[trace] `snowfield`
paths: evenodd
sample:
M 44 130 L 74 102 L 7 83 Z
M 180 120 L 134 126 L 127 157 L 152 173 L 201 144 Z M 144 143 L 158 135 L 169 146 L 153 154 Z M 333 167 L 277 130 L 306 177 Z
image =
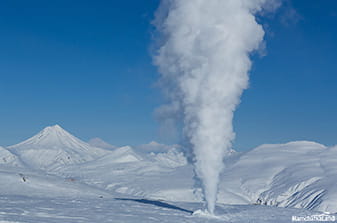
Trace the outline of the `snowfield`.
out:
M 226 159 L 227 166 L 222 175 L 216 210 L 217 218 L 206 218 L 202 215 L 192 214 L 196 210 L 203 209 L 201 189 L 194 189 L 193 168 L 187 161 L 179 145 L 169 146 L 153 142 L 133 148 L 128 146 L 118 148 L 110 145 L 99 139 L 86 143 L 56 125 L 43 130 L 35 136 L 19 144 L 5 148 L 0 146 L 0 222 L 204 222 L 291 222 L 292 216 L 305 216 L 326 213 L 337 213 L 337 147 L 328 147 L 314 142 L 302 141 L 276 145 L 263 145 L 244 153 L 233 152 L 231 157 Z M 98 148 L 99 144 L 106 148 Z
M 20 196 L 0 196 L 0 223 L 47 223 L 70 223 L 74 222 L 79 223 L 106 223 L 110 222 L 119 223 L 131 222 L 144 223 L 160 222 L 165 223 L 178 223 L 182 222 L 189 223 L 194 223 L 217 222 L 221 223 L 226 222 L 241 223 L 254 222 L 258 223 L 265 222 L 269 222 L 286 223 L 291 222 L 292 216 L 309 216 L 315 213 L 306 210 L 290 209 L 254 205 L 217 205 L 216 210 L 217 218 L 209 218 L 192 214 L 193 210 L 197 210 L 203 207 L 198 203 L 175 203 L 133 198 L 118 198 L 106 199 L 105 198 L 87 199 L 51 198 L 53 199 L 24 197 Z

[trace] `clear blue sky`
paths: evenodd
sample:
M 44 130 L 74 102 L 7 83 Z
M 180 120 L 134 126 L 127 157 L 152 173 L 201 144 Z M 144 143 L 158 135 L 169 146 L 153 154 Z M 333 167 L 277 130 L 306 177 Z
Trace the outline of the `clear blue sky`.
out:
M 67 1 L 5 0 L 0 2 L 0 145 L 11 145 L 31 136 L 47 125 L 59 124 L 77 136 L 85 140 L 98 136 L 111 143 L 118 145 L 147 143 L 152 140 L 168 142 L 158 134 L 158 125 L 153 116 L 154 109 L 162 103 L 161 91 L 153 86 L 159 76 L 151 61 L 150 50 L 153 13 L 158 5 L 159 0 L 135 1 L 91 1 L 81 0 Z M 236 150 L 245 150 L 264 143 L 279 143 L 294 140 L 312 140 L 329 145 L 337 144 L 337 0 L 297 0 L 288 2 L 275 14 L 259 19 L 267 29 L 266 41 L 267 45 L 266 55 L 262 58 L 255 54 L 250 87 L 243 95 L 242 102 L 236 113 L 234 122 L 237 138 L 234 145 Z

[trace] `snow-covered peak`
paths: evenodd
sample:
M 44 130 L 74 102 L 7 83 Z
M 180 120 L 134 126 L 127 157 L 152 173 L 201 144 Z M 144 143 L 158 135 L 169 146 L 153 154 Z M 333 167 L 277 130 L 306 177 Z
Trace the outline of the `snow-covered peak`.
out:
M 59 125 L 57 124 L 52 126 L 48 126 L 43 130 L 56 131 L 66 131 Z
M 90 146 L 85 142 L 72 135 L 68 132 L 58 125 L 53 125 L 55 126 L 49 126 L 45 128 L 37 134 L 34 136 L 25 141 L 20 143 L 13 146 L 8 147 L 8 148 L 12 148 L 33 147 L 31 146 L 38 147 L 46 147 L 53 148 L 62 146 L 63 147 L 80 148 Z
M 48 169 L 56 167 L 59 165 L 74 164 L 92 160 L 108 153 L 106 150 L 91 146 L 87 143 L 75 137 L 58 125 L 54 125 L 45 128 L 36 135 L 16 145 L 8 147 L 10 151 L 19 156 L 24 163 L 36 168 Z
M 46 127 L 36 135 L 39 138 L 41 138 L 54 135 L 65 135 L 70 134 L 60 126 L 58 125 L 52 125 L 54 126 L 50 126 Z
M 42 131 L 46 132 L 47 133 L 67 133 L 67 131 L 63 129 L 60 125 L 56 124 L 57 125 L 49 126 L 45 127 Z
M 143 160 L 143 158 L 139 155 L 129 146 L 126 146 L 118 148 L 117 149 L 113 151 L 110 155 L 105 156 L 100 160 L 107 160 L 107 159 L 115 163 L 123 163 L 134 162 Z

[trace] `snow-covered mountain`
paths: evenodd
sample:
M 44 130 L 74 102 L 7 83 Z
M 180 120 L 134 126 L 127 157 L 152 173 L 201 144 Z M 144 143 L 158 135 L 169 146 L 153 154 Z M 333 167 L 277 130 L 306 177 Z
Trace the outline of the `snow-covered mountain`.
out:
M 108 153 L 106 150 L 94 147 L 70 134 L 58 125 L 47 127 L 36 135 L 21 143 L 8 147 L 8 150 L 20 157 L 24 164 L 36 169 L 51 169 L 56 167 L 59 165 L 66 165 L 80 163 L 96 159 Z
M 165 152 L 154 154 L 156 153 L 150 153 L 150 157 L 152 158 L 160 165 L 172 168 L 175 168 L 187 165 L 188 163 L 186 158 L 183 153 L 183 152 L 178 149 L 175 148 L 171 148 Z
M 329 148 L 325 146 L 314 142 L 301 141 L 283 144 L 263 145 L 258 147 L 242 155 L 232 166 L 225 170 L 220 187 L 220 193 L 219 198 L 222 203 L 243 204 L 255 204 L 270 205 L 282 207 L 288 207 L 303 208 L 322 211 L 337 212 L 337 147 Z
M 103 165 L 103 166 L 113 163 L 111 164 L 125 163 L 129 163 L 141 161 L 144 159 L 134 151 L 130 146 L 124 146 L 126 147 L 121 147 L 117 149 L 116 149 L 108 154 L 93 161 L 87 164 L 91 164 L 96 163 L 96 165 Z
M 186 171 L 181 172 L 176 168 L 186 166 L 187 162 L 182 153 L 175 151 L 169 151 L 168 153 L 156 154 L 151 154 L 137 153 L 131 146 L 127 146 L 116 149 L 109 154 L 92 161 L 74 165 L 65 166 L 59 169 L 56 174 L 65 178 L 73 178 L 91 185 L 113 193 L 119 193 L 130 196 L 141 196 L 154 198 L 156 193 L 162 194 L 163 190 L 171 189 L 186 190 L 186 185 L 177 184 L 177 187 L 174 186 L 174 181 L 184 179 L 186 182 Z M 184 177 L 172 176 L 172 174 L 184 174 Z M 188 190 L 192 190 L 188 186 Z
M 151 142 L 147 144 L 143 144 L 135 147 L 138 152 L 145 153 L 165 153 L 169 151 L 169 150 L 174 148 L 175 149 L 179 149 L 182 147 L 179 145 L 167 145 L 163 144 L 153 141 L 151 141 Z
M 200 190 L 195 190 L 195 183 L 192 165 L 188 163 L 181 148 L 175 148 L 175 146 L 166 146 L 155 142 L 135 148 L 128 146 L 117 148 L 109 151 L 92 146 L 75 137 L 57 125 L 45 129 L 35 136 L 19 144 L 6 148 L 0 147 L 0 170 L 0 179 L 21 182 L 19 196 L 24 189 L 21 174 L 30 169 L 28 173 L 33 180 L 29 186 L 28 191 L 50 182 L 51 188 L 56 188 L 65 180 L 69 179 L 77 184 L 76 188 L 89 188 L 109 194 L 121 194 L 125 196 L 136 196 L 151 199 L 159 199 L 175 202 L 200 202 L 202 199 Z M 219 190 L 218 202 L 225 204 L 254 204 L 293 208 L 302 208 L 319 211 L 337 212 L 337 147 L 329 147 L 313 142 L 300 141 L 283 144 L 263 145 L 244 153 L 233 152 L 225 161 L 227 165 L 222 175 Z M 40 170 L 45 170 L 56 178 L 45 179 Z M 10 194 L 15 194 L 15 188 L 11 188 Z M 1 190 L 6 192 L 5 188 L 0 188 Z M 51 194 L 59 194 L 55 191 Z M 39 168 L 39 172 L 34 171 Z
M 225 204 L 250 204 L 269 205 L 283 207 L 303 208 L 320 211 L 337 212 L 337 159 L 337 147 L 330 148 L 314 142 L 300 141 L 283 144 L 263 145 L 242 154 L 235 153 L 226 160 L 228 164 L 222 176 L 218 201 Z M 194 190 L 195 182 L 193 178 L 193 167 L 189 165 L 181 152 L 174 150 L 170 150 L 165 153 L 151 154 L 146 156 L 137 154 L 131 147 L 117 149 L 116 154 L 105 156 L 95 161 L 81 164 L 81 174 L 77 170 L 76 165 L 61 171 L 69 176 L 80 178 L 87 183 L 115 192 L 136 196 L 141 196 L 154 199 L 160 199 L 172 201 L 193 202 L 202 200 L 201 193 Z
M 112 145 L 106 142 L 100 138 L 96 137 L 97 138 L 93 138 L 88 141 L 88 144 L 94 147 L 102 148 L 104 149 L 113 150 L 117 148 L 117 146 Z

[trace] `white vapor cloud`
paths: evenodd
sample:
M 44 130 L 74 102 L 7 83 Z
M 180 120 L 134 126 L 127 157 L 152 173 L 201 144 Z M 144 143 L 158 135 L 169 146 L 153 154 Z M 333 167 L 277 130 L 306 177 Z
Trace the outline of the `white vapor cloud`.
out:
M 161 85 L 165 94 L 170 101 L 171 106 L 167 105 L 160 111 L 165 110 L 181 114 L 184 125 L 183 133 L 193 148 L 195 171 L 201 181 L 208 212 L 213 214 L 217 197 L 219 176 L 224 167 L 223 158 L 231 152 L 232 142 L 235 137 L 232 124 L 233 113 L 240 102 L 242 91 L 248 87 L 249 77 L 248 73 L 251 67 L 250 53 L 258 49 L 263 42 L 264 31 L 261 25 L 256 22 L 255 14 L 265 9 L 274 10 L 278 5 L 278 1 L 266 0 L 162 0 L 156 16 L 155 25 L 160 34 L 158 51 L 154 56 L 154 60 L 159 69 L 161 76 Z

